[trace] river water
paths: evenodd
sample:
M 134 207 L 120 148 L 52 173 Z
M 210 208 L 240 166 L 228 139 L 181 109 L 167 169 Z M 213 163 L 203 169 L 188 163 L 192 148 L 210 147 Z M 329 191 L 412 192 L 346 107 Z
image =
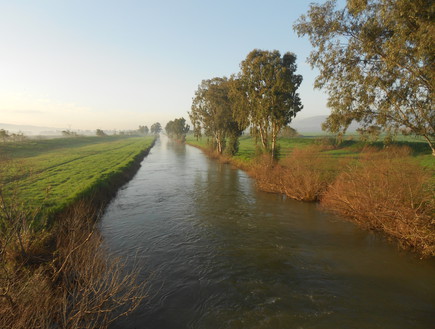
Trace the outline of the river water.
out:
M 196 148 L 170 143 L 163 135 L 146 158 L 134 179 L 121 189 L 106 211 L 101 224 L 102 233 L 111 252 L 127 261 L 130 267 L 134 263 L 141 268 L 140 279 L 148 281 L 149 297 L 146 303 L 131 315 L 114 324 L 112 328 L 154 328 L 159 329 L 212 328 L 435 328 L 435 263 L 429 260 L 421 261 L 411 254 L 399 251 L 376 234 L 366 232 L 319 209 L 318 205 L 285 199 L 279 195 L 260 192 L 255 189 L 254 182 L 242 171 L 209 159 Z

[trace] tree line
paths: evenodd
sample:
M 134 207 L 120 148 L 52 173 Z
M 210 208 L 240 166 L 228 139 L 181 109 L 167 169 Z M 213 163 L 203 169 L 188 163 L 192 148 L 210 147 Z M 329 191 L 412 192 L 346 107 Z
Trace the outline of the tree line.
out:
M 128 135 L 132 136 L 137 135 L 147 135 L 149 134 L 158 135 L 162 130 L 161 124 L 159 122 L 155 122 L 149 129 L 145 124 L 145 126 L 139 125 L 138 129 L 137 130 L 119 131 L 114 131 L 113 134 L 115 135 L 119 135 L 123 136 Z M 108 136 L 107 132 L 101 129 L 96 129 L 96 136 L 103 137 Z M 71 137 L 78 136 L 77 133 L 72 132 L 68 130 L 66 131 L 62 131 L 62 134 L 67 137 Z
M 276 157 L 278 135 L 283 127 L 287 126 L 303 107 L 297 90 L 302 82 L 302 76 L 296 73 L 296 55 L 287 51 L 282 57 L 278 50 L 271 51 L 255 49 L 240 63 L 240 72 L 227 77 L 217 77 L 202 81 L 195 93 L 189 115 L 193 128 L 194 135 L 198 138 L 204 135 L 212 139 L 212 147 L 220 154 L 225 153 L 232 155 L 238 151 L 238 139 L 247 127 L 264 152 L 270 153 L 272 157 Z
M 433 102 L 434 92 L 435 61 L 433 24 L 435 17 L 435 2 L 419 0 L 347 0 L 344 9 L 337 8 L 337 0 L 329 0 L 321 4 L 311 4 L 307 14 L 300 17 L 293 27 L 299 36 L 308 36 L 313 48 L 307 62 L 320 71 L 313 87 L 326 90 L 331 114 L 323 125 L 323 129 L 342 137 L 353 120 L 362 126 L 359 131 L 365 139 L 376 137 L 384 131 L 389 139 L 399 133 L 420 136 L 425 139 L 435 155 L 435 114 Z M 217 77 L 202 81 L 196 92 L 189 115 L 193 125 L 194 134 L 198 137 L 204 135 L 212 139 L 214 148 L 220 153 L 225 152 L 232 154 L 236 153 L 240 133 L 249 127 L 252 134 L 264 150 L 274 155 L 276 150 L 276 138 L 281 129 L 289 124 L 302 107 L 297 90 L 303 78 L 296 74 L 295 54 L 287 53 L 281 57 L 278 51 L 266 51 L 254 49 L 240 65 L 241 71 L 229 78 Z
M 0 141 L 4 143 L 8 142 L 9 141 L 11 142 L 24 141 L 26 138 L 22 132 L 15 133 L 11 133 L 7 130 L 3 129 L 0 129 Z

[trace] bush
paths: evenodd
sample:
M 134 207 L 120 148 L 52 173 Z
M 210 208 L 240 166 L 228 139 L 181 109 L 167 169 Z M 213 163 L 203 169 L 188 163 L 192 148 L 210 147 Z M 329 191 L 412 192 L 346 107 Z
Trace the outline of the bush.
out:
M 373 148 L 366 148 L 362 155 L 361 161 L 348 166 L 337 178 L 324 195 L 321 201 L 324 207 L 357 223 L 366 228 L 384 232 L 388 235 L 398 240 L 403 247 L 410 247 L 424 255 L 435 255 L 435 226 L 434 213 L 435 207 L 432 174 L 411 160 L 408 156 L 410 152 L 409 148 L 390 147 L 382 151 L 378 151 Z
M 58 225 L 51 231 L 36 231 L 28 225 L 35 218 L 32 214 L 24 212 L 10 199 L 5 198 L 0 190 L 0 272 L 0 328 L 106 328 L 119 317 L 127 314 L 136 308 L 145 296 L 144 283 L 137 283 L 137 269 L 125 274 L 125 266 L 117 260 L 110 257 L 101 245 L 101 238 L 94 227 L 95 213 L 91 206 L 78 203 L 64 216 L 58 221 Z
M 335 176 L 336 170 L 333 159 L 324 156 L 318 147 L 314 146 L 301 149 L 294 149 L 292 153 L 278 164 L 272 163 L 269 156 L 265 155 L 259 158 L 252 170 L 254 176 L 257 180 L 257 184 L 260 189 L 269 192 L 277 192 L 282 193 L 293 199 L 307 201 L 315 201 L 319 199 L 322 193 Z

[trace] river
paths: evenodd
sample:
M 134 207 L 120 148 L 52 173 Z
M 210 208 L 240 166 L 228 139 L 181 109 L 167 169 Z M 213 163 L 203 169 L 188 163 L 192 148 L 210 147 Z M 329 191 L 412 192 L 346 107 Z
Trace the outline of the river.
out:
M 198 148 L 172 143 L 162 136 L 145 159 L 135 177 L 121 189 L 108 207 L 101 223 L 101 230 L 110 252 L 126 260 L 128 265 L 136 264 L 141 270 L 139 279 L 148 281 L 149 297 L 146 303 L 129 316 L 115 323 L 112 328 L 180 329 L 185 328 L 211 329 L 216 328 L 323 328 L 433 328 L 435 316 L 435 263 L 430 260 L 420 260 L 410 253 L 401 251 L 377 234 L 364 231 L 323 211 L 315 204 L 288 200 L 279 195 L 256 191 L 254 182 L 245 172 L 209 159 Z

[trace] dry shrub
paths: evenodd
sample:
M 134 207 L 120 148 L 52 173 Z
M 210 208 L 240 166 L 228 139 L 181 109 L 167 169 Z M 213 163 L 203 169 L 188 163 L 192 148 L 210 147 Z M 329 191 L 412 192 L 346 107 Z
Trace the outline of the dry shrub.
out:
M 365 228 L 384 232 L 398 240 L 403 247 L 411 247 L 425 256 L 435 255 L 435 222 L 434 217 L 435 204 L 432 174 L 413 161 L 409 156 L 410 152 L 408 148 L 391 147 L 382 151 L 366 148 L 359 163 L 355 163 L 342 172 L 328 189 L 322 199 L 323 206 L 332 211 L 352 220 Z
M 10 209 L 20 209 L 2 199 L 0 221 L 2 224 L 0 237 L 0 328 L 105 328 L 119 317 L 127 314 L 136 308 L 146 295 L 145 283 L 137 283 L 137 269 L 127 273 L 124 265 L 119 260 L 111 258 L 101 245 L 101 238 L 94 226 L 96 214 L 92 210 L 92 206 L 84 203 L 78 204 L 58 221 L 59 225 L 48 233 L 33 232 L 28 226 L 29 218 L 18 213 L 13 218 L 21 219 L 8 221 L 4 218 L 7 212 L 14 214 Z
M 61 316 L 59 320 L 62 328 L 105 328 L 116 319 L 129 313 L 135 309 L 146 296 L 145 285 L 137 282 L 137 269 L 127 274 L 124 264 L 118 259 L 109 257 L 107 252 L 101 245 L 102 240 L 94 226 L 93 218 L 98 215 L 91 216 L 93 207 L 85 203 L 79 203 L 67 215 L 68 220 L 61 222 L 56 232 L 58 244 L 56 249 L 58 253 L 52 280 L 60 280 L 63 294 L 60 302 L 61 308 Z
M 252 170 L 253 174 L 257 181 L 258 187 L 265 191 L 283 193 L 289 197 L 297 200 L 312 201 L 317 201 L 322 193 L 333 179 L 336 173 L 336 163 L 331 158 L 324 156 L 318 146 L 313 146 L 300 149 L 294 149 L 290 156 L 282 160 L 279 164 L 275 164 L 270 161 L 270 157 L 263 157 L 258 160 Z

